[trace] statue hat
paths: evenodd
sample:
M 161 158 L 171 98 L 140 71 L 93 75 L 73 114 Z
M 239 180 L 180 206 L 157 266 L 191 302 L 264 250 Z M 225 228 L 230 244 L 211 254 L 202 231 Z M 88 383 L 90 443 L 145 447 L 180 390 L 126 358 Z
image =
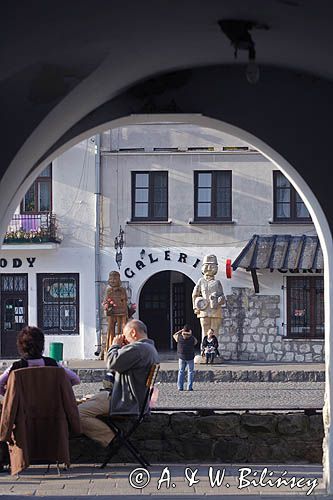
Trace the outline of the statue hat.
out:
M 217 265 L 218 264 L 216 255 L 211 254 L 213 255 L 207 255 L 204 257 L 203 264 L 213 264 Z

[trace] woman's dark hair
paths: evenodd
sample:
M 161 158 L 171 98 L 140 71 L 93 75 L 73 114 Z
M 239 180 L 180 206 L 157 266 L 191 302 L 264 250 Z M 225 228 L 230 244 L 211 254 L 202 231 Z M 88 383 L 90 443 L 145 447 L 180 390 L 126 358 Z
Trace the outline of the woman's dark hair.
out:
M 19 333 L 17 339 L 17 348 L 19 353 L 22 358 L 26 359 L 30 358 L 31 359 L 41 358 L 44 348 L 44 334 L 40 329 L 36 327 L 26 326 Z
M 189 332 L 191 329 L 189 325 L 187 324 L 184 325 L 182 330 L 186 332 Z

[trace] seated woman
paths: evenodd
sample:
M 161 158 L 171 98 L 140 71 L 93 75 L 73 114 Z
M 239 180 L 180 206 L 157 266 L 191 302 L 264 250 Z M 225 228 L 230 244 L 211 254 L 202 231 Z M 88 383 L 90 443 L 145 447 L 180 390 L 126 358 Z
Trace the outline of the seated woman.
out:
M 18 352 L 21 357 L 19 361 L 14 362 L 10 367 L 8 367 L 0 377 L 0 395 L 4 395 L 8 378 L 11 371 L 21 368 L 31 367 L 54 366 L 59 366 L 57 362 L 53 359 L 42 355 L 44 348 L 44 334 L 39 328 L 32 326 L 25 326 L 19 333 L 17 339 L 17 346 Z M 77 374 L 65 367 L 64 369 L 72 385 L 80 384 L 80 379 Z

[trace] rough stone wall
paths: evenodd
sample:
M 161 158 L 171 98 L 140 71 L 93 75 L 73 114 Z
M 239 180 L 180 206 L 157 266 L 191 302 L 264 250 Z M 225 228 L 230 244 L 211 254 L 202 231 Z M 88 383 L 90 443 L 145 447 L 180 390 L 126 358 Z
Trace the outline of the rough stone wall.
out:
M 199 461 L 203 463 L 217 462 L 230 463 L 322 463 L 323 419 L 321 413 L 309 416 L 301 413 L 276 414 L 272 413 L 259 414 L 249 413 L 239 414 L 235 413 L 204 415 L 198 415 L 192 412 L 169 413 L 154 413 L 136 430 L 132 437 L 133 444 L 152 462 L 169 463 Z M 85 437 L 81 437 L 70 439 L 71 461 L 85 463 L 100 462 L 104 459 L 105 451 L 101 446 Z M 113 457 L 112 462 L 133 462 L 133 458 L 123 448 Z
M 280 295 L 256 295 L 251 288 L 233 288 L 231 295 L 227 296 L 227 303 L 223 310 L 223 321 L 219 336 L 220 353 L 223 359 L 230 360 L 276 362 L 324 362 L 324 344 L 323 340 L 299 339 L 295 340 L 284 337 L 281 330 L 277 325 L 277 320 L 281 315 Z

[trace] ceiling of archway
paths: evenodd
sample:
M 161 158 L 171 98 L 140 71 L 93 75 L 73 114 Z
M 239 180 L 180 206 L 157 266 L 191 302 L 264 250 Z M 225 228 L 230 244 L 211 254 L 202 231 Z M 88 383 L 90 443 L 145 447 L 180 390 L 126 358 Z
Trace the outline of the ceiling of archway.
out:
M 307 78 L 333 80 L 333 67 L 331 53 L 333 38 L 331 23 L 333 16 L 333 3 L 329 0 L 319 0 L 312 2 L 305 0 L 214 0 L 189 0 L 161 2 L 154 0 L 139 2 L 132 0 L 100 0 L 94 3 L 83 0 L 48 2 L 40 0 L 29 2 L 2 2 L 0 86 L 0 102 L 3 127 L 2 132 L 3 147 L 0 176 L 11 162 L 15 169 L 22 161 L 17 153 L 32 167 L 64 134 L 92 112 L 138 82 L 161 74 L 190 68 L 217 65 L 246 64 L 248 57 L 247 52 L 240 50 L 236 62 L 230 41 L 222 32 L 218 24 L 221 19 L 243 19 L 266 25 L 268 30 L 255 29 L 250 32 L 256 45 L 257 61 L 268 75 L 271 68 L 289 70 Z
M 329 79 L 333 78 L 333 66 L 331 61 L 333 4 L 328 0 L 307 1 L 303 0 L 214 0 L 188 0 L 164 2 L 123 0 L 119 2 L 104 0 L 93 3 L 85 0 L 73 1 L 58 0 L 57 2 L 7 2 L 3 3 L 1 34 L 3 48 L 0 69 L 0 99 L 3 117 L 8 117 L 6 138 L 9 149 L 14 126 L 19 128 L 13 148 L 8 154 L 7 161 L 41 121 L 55 108 L 62 111 L 63 128 L 69 128 L 85 115 L 137 81 L 167 71 L 205 65 L 247 63 L 247 53 L 240 49 L 237 62 L 229 40 L 221 31 L 217 21 L 221 19 L 244 19 L 267 25 L 269 30 L 252 30 L 251 34 L 256 46 L 258 64 L 288 68 Z M 85 105 L 78 106 L 78 99 L 85 99 Z M 70 101 L 64 100 L 71 93 Z

